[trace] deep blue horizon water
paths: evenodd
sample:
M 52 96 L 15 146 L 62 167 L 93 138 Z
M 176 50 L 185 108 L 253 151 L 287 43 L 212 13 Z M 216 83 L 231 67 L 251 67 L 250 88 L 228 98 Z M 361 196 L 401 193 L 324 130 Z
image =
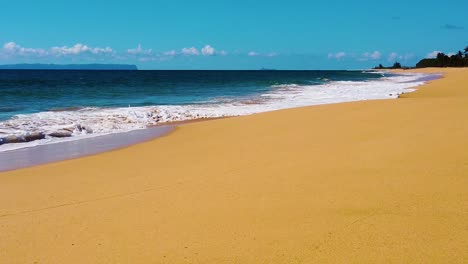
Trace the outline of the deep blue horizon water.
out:
M 179 71 L 85 71 L 63 70 L 0 70 L 0 151 L 27 145 L 28 143 L 10 144 L 12 136 L 17 141 L 29 141 L 32 133 L 37 141 L 45 143 L 63 140 L 62 136 L 79 138 L 141 129 L 166 122 L 215 117 L 244 115 L 288 108 L 322 104 L 374 99 L 395 98 L 409 88 L 422 84 L 425 77 L 420 74 L 398 75 L 361 71 Z

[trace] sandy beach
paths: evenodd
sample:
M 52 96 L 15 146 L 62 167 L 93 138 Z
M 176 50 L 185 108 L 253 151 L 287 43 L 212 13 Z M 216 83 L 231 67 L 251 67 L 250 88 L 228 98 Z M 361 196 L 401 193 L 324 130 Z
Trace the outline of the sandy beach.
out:
M 289 263 L 467 263 L 468 257 L 468 69 L 425 69 L 418 72 L 442 72 L 444 77 L 419 88 L 417 92 L 402 95 L 400 99 L 367 101 L 291 109 L 246 116 L 184 124 L 167 136 L 111 152 L 8 172 L 0 173 L 0 263 Z

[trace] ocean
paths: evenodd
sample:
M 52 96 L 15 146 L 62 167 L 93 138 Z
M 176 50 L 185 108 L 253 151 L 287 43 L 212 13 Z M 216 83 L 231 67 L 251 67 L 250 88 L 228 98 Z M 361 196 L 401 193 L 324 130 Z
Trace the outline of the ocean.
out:
M 294 107 L 364 100 L 397 98 L 399 94 L 411 91 L 415 87 L 434 77 L 422 74 L 408 74 L 400 75 L 362 71 L 183 71 L 125 71 L 1 70 L 0 76 L 0 152 L 50 143 L 142 129 L 175 121 L 245 115 Z

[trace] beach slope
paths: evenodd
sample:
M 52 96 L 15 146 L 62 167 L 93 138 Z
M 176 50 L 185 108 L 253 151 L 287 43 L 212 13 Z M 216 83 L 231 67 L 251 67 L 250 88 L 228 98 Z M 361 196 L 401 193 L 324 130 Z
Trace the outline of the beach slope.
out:
M 443 72 L 444 76 L 397 100 L 381 100 L 308 107 L 183 125 L 168 136 L 119 150 L 82 158 L 39 166 L 0 174 L 0 263 L 376 263 L 468 263 L 468 69 L 424 69 L 430 72 Z

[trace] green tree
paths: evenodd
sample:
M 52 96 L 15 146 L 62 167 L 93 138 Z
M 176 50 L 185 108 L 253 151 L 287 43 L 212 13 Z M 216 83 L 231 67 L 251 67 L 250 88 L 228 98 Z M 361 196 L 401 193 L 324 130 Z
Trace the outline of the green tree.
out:
M 453 56 L 454 58 L 453 57 L 454 63 L 453 61 L 452 66 L 458 67 L 462 67 L 465 66 L 466 62 L 465 64 L 465 58 L 464 60 L 463 54 L 460 50 L 456 55 L 457 56 Z
M 437 66 L 438 67 L 445 67 L 449 66 L 450 60 L 450 58 L 446 55 L 443 53 L 438 53 L 436 58 Z
M 437 60 L 439 61 L 443 61 L 445 56 L 447 56 L 443 53 L 438 53 L 436 57 Z

